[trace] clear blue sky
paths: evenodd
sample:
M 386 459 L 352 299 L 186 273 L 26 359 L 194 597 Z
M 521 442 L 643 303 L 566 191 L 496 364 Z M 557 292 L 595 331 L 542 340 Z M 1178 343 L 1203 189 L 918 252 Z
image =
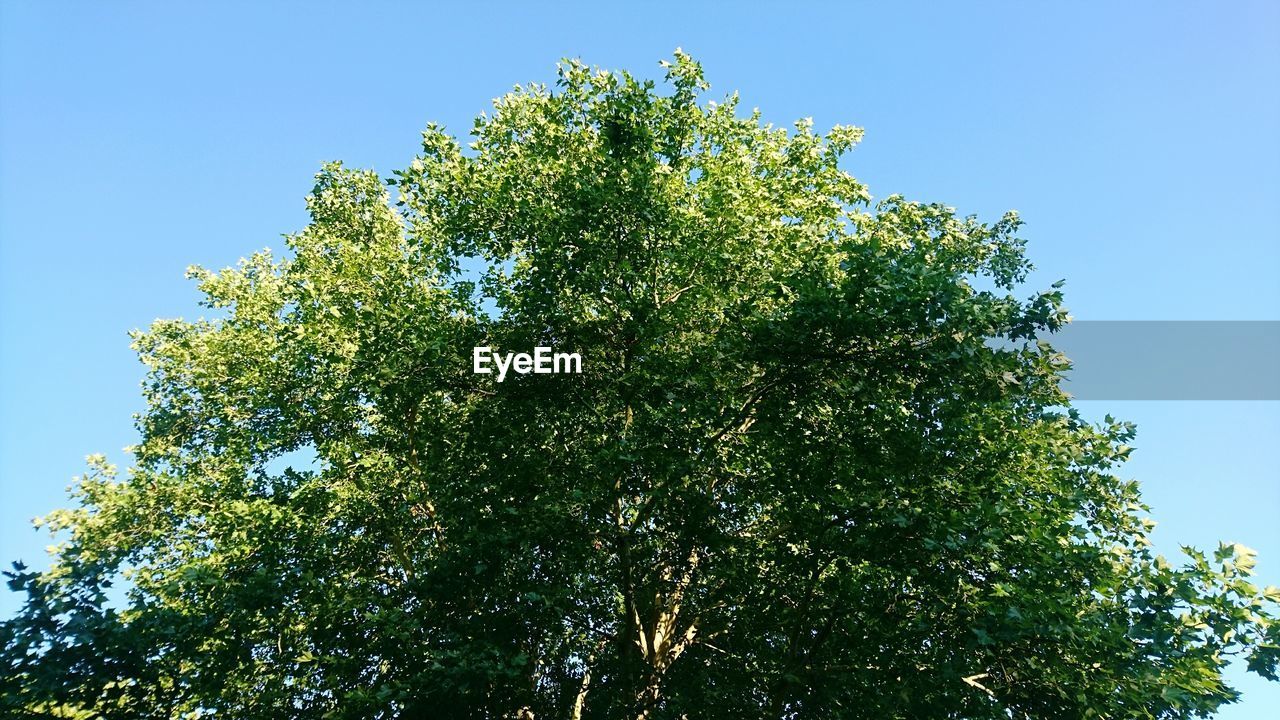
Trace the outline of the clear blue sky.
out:
M 61 3 L 0 2 L 0 558 L 40 563 L 47 537 L 29 530 L 28 519 L 63 503 L 63 490 L 91 451 L 126 465 L 142 370 L 127 347 L 126 331 L 159 317 L 198 316 L 194 290 L 181 276 L 190 262 L 221 267 L 302 227 L 312 175 L 326 159 L 388 172 L 408 164 L 428 120 L 462 132 L 490 100 L 518 82 L 550 81 L 561 56 L 657 75 L 657 63 L 679 45 L 704 62 L 715 94 L 735 90 L 773 122 L 812 116 L 819 127 L 852 122 L 868 133 L 847 164 L 879 197 L 896 192 L 994 218 L 1011 207 L 1024 214 L 1037 287 L 1065 277 L 1072 314 L 1084 319 L 1280 319 L 1280 3 L 979 3 L 967 8 L 863 7 L 852 3 L 731 6 L 682 2 L 616 10 L 599 3 L 427 8 L 394 3 L 318 4 Z M 1220 537 L 1258 548 L 1262 581 L 1280 586 L 1280 402 L 1090 402 L 1088 413 L 1111 412 L 1139 423 L 1138 449 L 1125 472 L 1141 479 L 1158 521 L 1157 545 L 1173 554 L 1181 541 L 1210 547 Z M 1226 718 L 1261 718 L 1280 704 L 1280 686 L 1248 680 L 1244 702 L 1222 714 Z M 13 611 L 16 598 L 0 592 L 0 616 Z

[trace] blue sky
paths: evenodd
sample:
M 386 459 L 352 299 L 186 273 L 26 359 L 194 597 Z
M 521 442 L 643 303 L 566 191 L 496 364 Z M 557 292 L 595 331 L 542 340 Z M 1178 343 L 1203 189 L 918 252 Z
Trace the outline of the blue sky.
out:
M 1125 3 L 921 5 L 660 3 L 627 9 L 573 3 L 432 7 L 392 3 L 331 4 L 45 3 L 11 1 L 0 4 L 0 558 L 39 562 L 48 538 L 29 529 L 28 519 L 63 503 L 63 490 L 87 453 L 101 452 L 125 466 L 142 374 L 124 334 L 159 317 L 198 317 L 195 291 L 181 275 L 189 263 L 221 267 L 302 227 L 312 175 L 326 159 L 388 172 L 407 165 L 428 120 L 465 133 L 473 116 L 516 82 L 550 81 L 561 56 L 657 76 L 657 63 L 679 45 L 704 62 L 714 95 L 735 90 L 777 124 L 812 115 L 819 127 L 851 122 L 868 131 L 847 165 L 879 198 L 892 193 L 943 202 L 992 220 L 1010 207 L 1024 214 L 1036 289 L 1066 277 L 1068 305 L 1082 319 L 1280 319 L 1280 3 Z M 1159 548 L 1233 540 L 1259 549 L 1261 581 L 1280 586 L 1280 402 L 1091 402 L 1083 405 L 1088 414 L 1112 413 L 1139 423 L 1137 450 L 1125 473 L 1141 479 L 1156 516 Z M 1259 718 L 1280 703 L 1280 685 L 1245 680 L 1245 700 L 1222 718 Z M 13 611 L 15 597 L 0 592 L 0 616 Z

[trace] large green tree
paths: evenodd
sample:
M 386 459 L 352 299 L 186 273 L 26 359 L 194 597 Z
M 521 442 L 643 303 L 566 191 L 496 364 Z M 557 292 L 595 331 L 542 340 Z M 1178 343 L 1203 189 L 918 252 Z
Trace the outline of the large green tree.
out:
M 28 595 L 23 611 L 0 627 L 4 712 L 9 716 L 304 718 L 1181 718 L 1206 714 L 1235 697 L 1220 673 L 1234 655 L 1274 679 L 1277 660 L 1276 590 L 1250 585 L 1251 551 L 1231 544 L 1175 567 L 1152 552 L 1137 486 L 1112 474 L 1130 450 L 1131 426 L 1083 423 L 1058 385 L 1068 362 L 1043 340 L 1066 321 L 1058 288 L 1017 299 L 1028 267 L 1014 214 L 987 225 L 944 206 L 891 197 L 877 203 L 839 164 L 861 135 L 854 127 L 777 129 L 740 110 L 736 96 L 707 103 L 701 67 L 678 52 L 659 91 L 653 83 L 567 61 L 554 85 L 518 87 L 477 119 L 468 146 L 433 125 L 423 135 L 423 153 L 393 179 L 327 165 L 309 198 L 311 221 L 280 258 L 264 251 L 223 272 L 193 269 L 214 319 L 157 322 L 134 342 L 149 371 L 133 464 L 122 478 L 100 459 L 75 486 L 76 505 L 43 520 L 65 538 L 48 572 L 12 571 L 9 585 Z M 544 345 L 583 356 L 582 374 L 473 374 L 473 346 L 516 352 Z M 124 602 L 108 602 L 109 586 L 123 577 Z

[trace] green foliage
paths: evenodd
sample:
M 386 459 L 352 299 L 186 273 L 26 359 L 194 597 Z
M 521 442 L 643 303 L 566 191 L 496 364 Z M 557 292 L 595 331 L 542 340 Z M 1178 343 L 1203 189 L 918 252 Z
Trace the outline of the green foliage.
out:
M 392 179 L 326 165 L 308 201 L 312 219 L 281 258 L 264 251 L 221 273 L 192 269 L 217 320 L 157 322 L 133 341 L 149 371 L 134 463 L 122 480 L 99 458 L 75 488 L 76 507 L 45 519 L 65 539 L 48 573 L 15 568 L 9 585 L 28 596 L 22 612 L 0 626 L 4 713 L 14 717 L 447 718 L 1182 718 L 1203 715 L 1236 697 L 1219 672 L 1233 655 L 1275 679 L 1279 591 L 1250 585 L 1252 551 L 1230 544 L 1177 568 L 1151 552 L 1138 487 L 1111 474 L 1129 452 L 1130 425 L 1082 423 L 1058 384 L 1067 362 L 1042 339 L 1066 321 L 1058 287 L 1021 301 L 1013 295 L 1028 270 L 1015 214 L 990 224 L 894 196 L 878 203 L 838 163 L 860 138 L 859 129 L 774 128 L 739 110 L 737 97 L 707 103 L 701 67 L 677 52 L 660 93 L 652 83 L 567 62 L 554 86 L 518 87 L 477 120 L 467 148 L 436 125 L 424 132 L 422 154 Z M 542 345 L 583 354 L 582 375 L 474 375 L 469 364 L 474 345 L 519 351 Z M 105 592 L 123 576 L 128 600 L 113 606 Z

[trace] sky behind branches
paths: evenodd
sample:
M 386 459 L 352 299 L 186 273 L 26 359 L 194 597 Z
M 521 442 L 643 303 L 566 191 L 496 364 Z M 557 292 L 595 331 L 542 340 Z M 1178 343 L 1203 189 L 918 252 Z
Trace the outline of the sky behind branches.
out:
M 124 333 L 160 317 L 197 317 L 196 290 L 182 275 L 191 262 L 219 268 L 304 227 L 304 197 L 321 162 L 335 159 L 384 173 L 407 165 L 429 120 L 465 135 L 475 114 L 517 82 L 550 81 L 562 56 L 659 78 L 658 62 L 680 46 L 705 64 L 713 98 L 734 90 L 777 125 L 810 115 L 819 129 L 850 122 L 868 131 L 845 165 L 879 198 L 894 193 L 947 204 L 992 221 L 1009 208 L 1022 212 L 1034 272 L 1027 295 L 1062 277 L 1074 317 L 1092 320 L 1280 320 L 1280 3 L 1125 3 L 928 5 L 659 3 L 627 8 L 581 3 L 430 7 L 400 3 L 41 3 L 4 0 L 0 2 L 0 561 L 20 558 L 40 567 L 48 537 L 30 530 L 28 520 L 64 503 L 64 488 L 92 451 L 127 466 L 142 373 Z M 1160 525 L 1154 536 L 1161 550 L 1175 555 L 1180 542 L 1211 548 L 1221 538 L 1257 548 L 1261 583 L 1280 585 L 1280 402 L 1087 402 L 1081 406 L 1091 417 L 1110 413 L 1139 423 L 1137 450 L 1123 474 L 1139 478 Z M 1242 678 L 1245 700 L 1222 718 L 1262 718 L 1280 704 L 1280 686 Z M 0 592 L 0 616 L 13 612 L 17 596 Z

